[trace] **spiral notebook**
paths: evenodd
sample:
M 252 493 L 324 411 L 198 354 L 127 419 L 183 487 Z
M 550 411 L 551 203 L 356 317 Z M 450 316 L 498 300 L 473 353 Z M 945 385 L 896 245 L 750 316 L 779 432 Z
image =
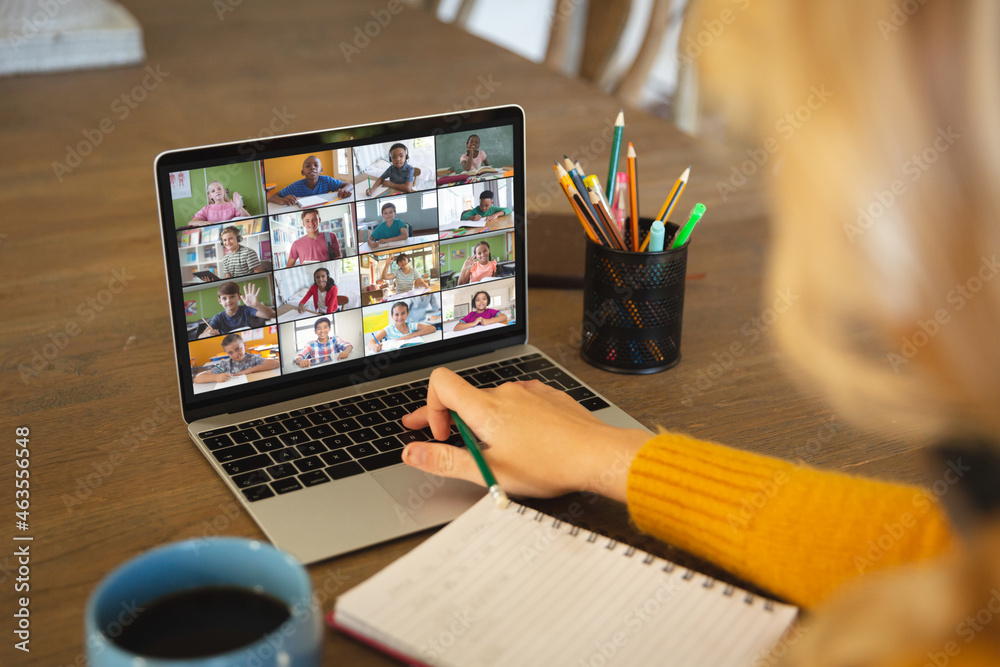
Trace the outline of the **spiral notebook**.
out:
M 795 607 L 768 600 L 515 503 L 499 511 L 488 496 L 427 541 L 368 580 L 341 596 L 327 622 L 345 633 L 409 663 L 462 667 L 505 665 L 587 666 L 592 665 L 698 665 L 727 666 L 761 664 L 798 614 Z

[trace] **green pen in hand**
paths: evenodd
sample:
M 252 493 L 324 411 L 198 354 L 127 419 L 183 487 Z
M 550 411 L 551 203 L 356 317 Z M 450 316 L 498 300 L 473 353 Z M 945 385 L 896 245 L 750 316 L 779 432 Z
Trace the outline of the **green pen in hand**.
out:
M 705 205 L 701 203 L 697 203 L 692 210 L 689 218 L 685 225 L 680 229 L 670 247 L 672 249 L 680 247 L 687 241 L 696 225 L 706 211 Z
M 499 486 L 480 449 L 476 438 L 469 428 L 454 410 L 449 410 L 451 416 L 474 459 L 488 487 L 491 496 L 499 508 L 504 509 L 511 503 L 505 492 Z

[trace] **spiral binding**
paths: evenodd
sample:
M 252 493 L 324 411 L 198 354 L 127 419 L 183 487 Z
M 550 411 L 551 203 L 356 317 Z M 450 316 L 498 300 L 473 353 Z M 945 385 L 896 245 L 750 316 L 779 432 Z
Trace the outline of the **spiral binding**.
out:
M 641 554 L 641 564 L 651 566 L 658 560 L 664 560 L 662 571 L 671 576 L 678 566 L 673 563 L 608 536 L 568 523 L 537 510 L 532 510 L 534 515 L 527 515 L 528 507 L 514 502 L 516 514 L 529 516 L 532 522 L 542 523 L 547 519 L 551 519 L 550 528 L 574 538 L 587 531 L 586 543 L 597 543 L 605 539 L 604 550 L 615 552 L 621 544 L 625 546 L 622 556 L 632 559 L 637 554 Z M 700 582 L 702 587 L 708 590 L 716 589 L 715 583 L 722 583 L 713 578 L 686 567 L 679 580 L 693 582 L 697 576 L 701 577 Z M 758 598 L 756 595 L 730 584 L 724 584 L 721 588 L 721 596 L 732 597 L 738 592 L 742 594 L 744 603 L 751 607 Z M 761 597 L 763 610 L 773 612 L 775 608 L 774 601 Z

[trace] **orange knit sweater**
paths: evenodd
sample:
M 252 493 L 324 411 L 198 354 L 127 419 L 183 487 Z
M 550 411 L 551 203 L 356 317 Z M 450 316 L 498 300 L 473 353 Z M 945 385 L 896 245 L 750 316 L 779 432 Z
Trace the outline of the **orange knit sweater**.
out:
M 638 528 L 688 551 L 801 606 L 813 607 L 845 582 L 875 569 L 931 558 L 943 552 L 953 538 L 944 515 L 932 494 L 923 489 L 822 471 L 666 432 L 649 441 L 639 452 L 630 469 L 628 481 L 628 507 Z
M 638 528 L 710 561 L 801 606 L 814 607 L 843 583 L 875 569 L 932 558 L 946 550 L 953 538 L 943 512 L 932 495 L 923 489 L 821 471 L 675 434 L 663 433 L 646 443 L 632 463 L 628 480 L 628 507 Z M 925 666 L 980 667 L 998 664 L 995 644 L 985 641 L 972 642 L 956 635 L 956 640 L 929 649 L 914 647 L 910 655 L 890 657 L 884 667 Z

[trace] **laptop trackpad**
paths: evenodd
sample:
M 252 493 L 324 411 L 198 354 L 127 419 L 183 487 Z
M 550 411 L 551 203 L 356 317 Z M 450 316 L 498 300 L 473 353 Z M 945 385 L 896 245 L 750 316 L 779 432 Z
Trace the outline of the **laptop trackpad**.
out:
M 400 508 L 418 524 L 424 526 L 440 525 L 453 519 L 477 502 L 487 492 L 483 487 L 463 480 L 457 480 L 440 477 L 406 466 L 397 466 L 372 473 L 371 476 L 389 493 Z

